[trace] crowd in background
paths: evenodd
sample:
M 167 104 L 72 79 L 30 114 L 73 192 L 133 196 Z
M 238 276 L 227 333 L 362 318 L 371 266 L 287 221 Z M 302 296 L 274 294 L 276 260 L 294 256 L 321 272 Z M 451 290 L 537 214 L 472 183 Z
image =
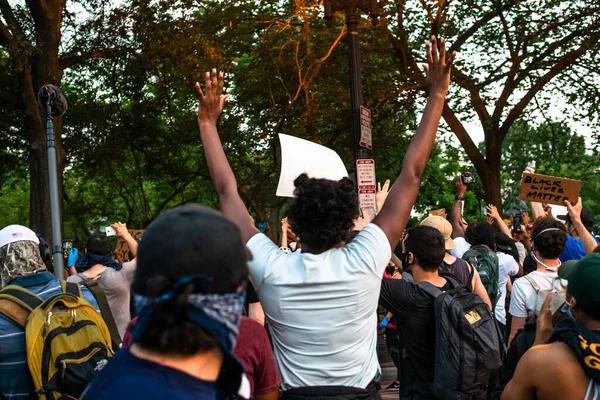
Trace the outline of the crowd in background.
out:
M 74 249 L 67 255 L 67 281 L 60 281 L 51 274 L 50 254 L 42 239 L 25 226 L 12 225 L 0 230 L 0 395 L 9 399 L 34 397 L 99 399 L 152 398 L 202 399 L 245 398 L 268 399 L 379 399 L 381 369 L 377 354 L 377 330 L 382 327 L 398 376 L 388 389 L 399 389 L 400 399 L 528 399 L 596 398 L 600 393 L 600 257 L 597 239 L 591 233 L 595 218 L 581 202 L 564 202 L 569 214 L 555 218 L 547 205 L 531 202 L 531 212 L 507 224 L 494 204 L 487 207 L 487 220 L 467 225 L 461 212 L 468 182 L 458 176 L 454 204 L 448 215 L 429 215 L 411 229 L 406 228 L 436 136 L 448 88 L 455 53 L 447 54 L 445 41 L 433 37 L 426 47 L 429 94 L 423 117 L 404 157 L 401 173 L 393 185 L 386 183 L 377 195 L 378 211 L 373 220 L 366 212 L 361 215 L 354 182 L 347 178 L 337 181 L 312 178 L 304 174 L 294 179 L 295 191 L 282 224 L 282 242 L 276 244 L 258 230 L 240 196 L 217 131 L 217 122 L 225 103 L 223 74 L 207 72 L 203 90 L 196 84 L 199 100 L 198 124 L 207 162 L 221 212 L 193 204 L 167 211 L 148 227 L 139 244 L 121 223 L 112 224 L 118 236 L 127 243 L 134 258 L 122 264 L 114 259 L 110 240 L 104 235 L 91 235 L 81 255 Z

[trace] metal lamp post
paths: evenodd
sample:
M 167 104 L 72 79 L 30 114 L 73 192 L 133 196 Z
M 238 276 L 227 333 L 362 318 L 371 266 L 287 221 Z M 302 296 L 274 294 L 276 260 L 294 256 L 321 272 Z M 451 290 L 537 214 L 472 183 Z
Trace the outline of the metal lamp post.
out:
M 361 146 L 361 107 L 363 104 L 363 96 L 360 49 L 358 37 L 358 27 L 361 10 L 368 13 L 375 25 L 378 21 L 379 15 L 379 9 L 378 0 L 324 0 L 325 14 L 325 18 L 330 25 L 334 13 L 338 11 L 345 11 L 346 21 L 348 32 L 349 58 L 351 82 L 352 111 L 353 119 L 353 147 L 356 160 L 368 158 L 367 148 Z

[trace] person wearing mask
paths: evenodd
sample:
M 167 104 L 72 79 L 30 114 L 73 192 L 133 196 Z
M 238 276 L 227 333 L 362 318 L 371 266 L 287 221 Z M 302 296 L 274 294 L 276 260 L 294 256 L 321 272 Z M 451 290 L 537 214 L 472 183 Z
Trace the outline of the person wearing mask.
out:
M 33 231 L 26 227 L 19 225 L 9 225 L 0 231 L 0 289 L 8 285 L 15 285 L 25 289 L 45 300 L 57 294 L 62 293 L 61 282 L 48 271 L 40 255 L 39 238 Z M 28 398 L 35 390 L 27 363 L 25 330 L 2 311 L 6 300 L 1 300 L 0 305 L 0 398 Z M 92 293 L 83 286 L 81 287 L 82 297 L 88 302 L 99 312 L 98 305 Z
M 404 279 L 386 279 L 382 281 L 379 303 L 395 317 L 396 326 L 399 331 L 406 353 L 406 357 L 401 357 L 400 398 L 408 400 L 413 399 L 433 399 L 432 387 L 434 375 L 435 337 L 434 298 L 419 287 L 418 282 L 428 282 L 446 292 L 455 287 L 453 283 L 460 284 L 456 278 L 453 282 L 445 275 L 439 275 L 439 267 L 442 263 L 445 255 L 445 241 L 440 232 L 430 226 L 417 226 L 409 229 L 402 243 L 403 248 L 402 261 L 404 269 L 410 269 L 414 282 L 409 282 Z
M 558 277 L 558 271 L 561 264 L 559 257 L 564 250 L 566 241 L 566 230 L 563 224 L 552 217 L 543 217 L 536 220 L 532 229 L 533 247 L 531 254 L 537 265 L 536 270 L 527 275 L 516 280 L 513 285 L 510 307 L 510 312 L 512 316 L 512 321 L 509 339 L 510 346 L 518 330 L 523 328 L 528 317 L 537 314 L 538 292 L 551 290 L 564 291 L 564 283 Z
M 452 225 L 446 219 L 439 216 L 429 216 L 420 223 L 424 226 L 429 226 L 439 231 L 443 235 L 446 250 L 443 260 L 439 267 L 440 272 L 448 273 L 454 275 L 460 283 L 469 287 L 475 293 L 480 296 L 483 301 L 492 309 L 492 305 L 487 292 L 481 281 L 479 274 L 476 269 L 467 262 L 450 254 L 450 253 L 456 246 L 451 237 L 452 231 Z
M 250 398 L 250 385 L 243 372 L 243 366 L 233 354 L 245 299 L 248 255 L 238 228 L 216 211 L 197 205 L 188 205 L 169 210 L 163 214 L 148 227 L 138 248 L 137 267 L 132 288 L 135 294 L 135 306 L 138 317 L 132 333 L 132 344 L 116 353 L 95 378 L 82 396 L 83 400 L 106 399 L 212 399 L 235 395 Z
M 86 246 L 86 252 L 76 264 L 77 273 L 67 278 L 68 282 L 80 283 L 91 279 L 96 280 L 104 293 L 119 334 L 122 339 L 131 320 L 130 305 L 130 288 L 133 281 L 136 265 L 136 259 L 122 264 L 112 259 L 112 247 L 108 237 L 101 234 L 94 234 L 88 240 Z M 125 240 L 134 256 L 137 252 L 138 243 L 130 234 L 125 224 L 119 222 L 112 225 L 117 235 Z
M 590 400 L 600 398 L 600 370 L 598 366 L 600 362 L 600 261 L 600 254 L 590 254 L 579 260 L 572 260 L 564 262 L 558 271 L 558 276 L 568 282 L 566 302 L 561 311 L 561 317 L 554 325 L 551 309 L 552 295 L 549 295 L 543 305 L 537 321 L 536 337 L 533 348 L 526 352 L 518 363 L 513 379 L 509 382 L 502 395 L 502 400 L 526 400 L 530 399 L 547 400 L 577 399 Z
M 343 246 L 359 215 L 357 195 L 353 182 L 347 178 L 337 181 L 311 178 L 304 174 L 295 179 L 295 197 L 289 207 L 288 221 L 302 243 L 302 251 L 287 255 L 251 224 L 247 209 L 239 195 L 236 180 L 225 155 L 216 127 L 217 120 L 222 111 L 226 96 L 222 96 L 223 76 L 215 71 L 206 74 L 205 93 L 195 84 L 200 100 L 198 120 L 207 163 L 223 214 L 237 224 L 254 258 L 250 265 L 250 278 L 260 298 L 269 323 L 276 361 L 282 377 L 283 398 L 306 398 L 317 396 L 335 398 L 343 393 L 377 399 L 377 383 L 381 375 L 376 353 L 376 308 L 383 272 L 410 216 L 410 212 L 418 194 L 420 181 L 433 146 L 450 80 L 451 67 L 455 54 L 446 55 L 445 41 L 433 37 L 426 47 L 429 95 L 421 122 L 405 155 L 401 174 L 391 189 L 383 207 L 372 223 L 365 227 L 350 244 Z
M 509 276 L 518 276 L 522 275 L 522 268 L 512 256 L 505 253 L 496 251 L 496 232 L 492 226 L 487 222 L 480 222 L 470 230 L 471 242 L 472 246 L 484 245 L 488 247 L 490 251 L 494 252 L 498 260 L 498 291 L 499 295 L 494 308 L 494 314 L 497 321 L 502 325 L 503 329 L 506 325 L 506 313 L 505 304 L 507 293 L 507 284 L 509 280 Z

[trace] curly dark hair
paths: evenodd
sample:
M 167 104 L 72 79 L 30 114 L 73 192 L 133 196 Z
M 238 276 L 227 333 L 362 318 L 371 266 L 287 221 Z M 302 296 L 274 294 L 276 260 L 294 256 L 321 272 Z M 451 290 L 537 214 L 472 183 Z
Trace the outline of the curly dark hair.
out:
M 496 232 L 492 226 L 487 222 L 478 222 L 470 231 L 471 239 L 470 243 L 474 246 L 479 245 L 485 245 L 491 249 L 491 250 L 496 251 Z
M 532 236 L 535 249 L 539 255 L 546 259 L 555 259 L 559 257 L 561 253 L 565 250 L 567 237 L 565 224 L 551 217 L 537 218 L 533 226 L 531 236 Z M 543 231 L 548 229 L 560 229 L 558 230 L 552 230 L 544 232 Z
M 294 181 L 295 189 L 294 193 L 295 197 L 290 204 L 288 212 L 288 220 L 292 229 L 298 236 L 301 243 L 317 250 L 327 250 L 348 239 L 350 233 L 354 225 L 353 220 L 358 217 L 358 196 L 353 182 L 349 178 L 344 178 L 339 181 L 335 181 L 324 179 L 309 178 L 306 174 L 302 174 Z

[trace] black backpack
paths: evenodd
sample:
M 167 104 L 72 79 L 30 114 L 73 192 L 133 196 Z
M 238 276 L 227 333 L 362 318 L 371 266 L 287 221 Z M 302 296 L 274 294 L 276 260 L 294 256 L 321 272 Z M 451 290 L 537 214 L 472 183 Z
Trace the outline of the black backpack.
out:
M 435 299 L 434 306 L 436 337 L 433 391 L 436 398 L 447 400 L 470 399 L 486 399 L 489 379 L 492 372 L 501 367 L 500 346 L 492 312 L 479 296 L 470 291 L 466 286 L 462 285 L 452 276 L 442 275 L 453 284 L 454 288 L 445 292 L 428 282 L 418 282 L 420 288 Z

